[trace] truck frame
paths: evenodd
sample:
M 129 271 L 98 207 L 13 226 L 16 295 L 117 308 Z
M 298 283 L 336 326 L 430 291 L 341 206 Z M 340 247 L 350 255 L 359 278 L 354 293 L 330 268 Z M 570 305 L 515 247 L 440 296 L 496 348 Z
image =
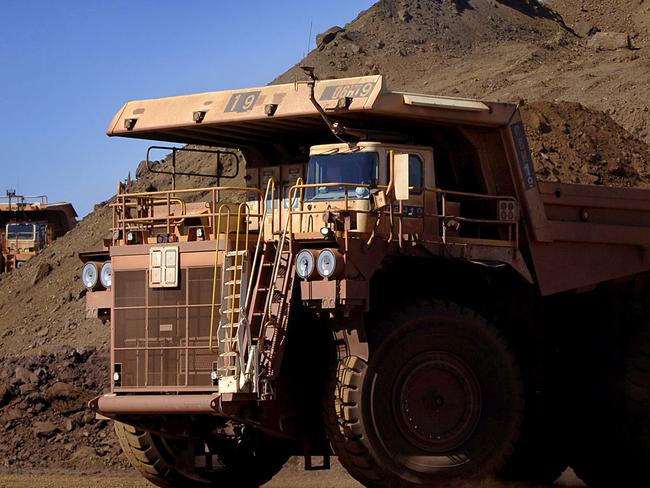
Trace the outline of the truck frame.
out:
M 308 79 L 292 84 L 128 102 L 113 118 L 107 135 L 213 147 L 227 152 L 246 173 L 245 183 L 132 193 L 121 187 L 113 203 L 113 229 L 108 251 L 85 254 L 84 277 L 92 310 L 111 322 L 111 390 L 89 404 L 100 415 L 113 419 L 125 454 L 144 475 L 159 486 L 259 485 L 269 480 L 291 455 L 305 455 L 307 469 L 329 468 L 329 455 L 336 455 L 352 476 L 367 486 L 431 486 L 487 476 L 550 482 L 570 464 L 592 486 L 606 486 L 609 479 L 638 475 L 647 480 L 650 330 L 644 317 L 650 264 L 650 202 L 648 190 L 609 188 L 537 181 L 518 105 L 390 91 L 381 76 L 318 81 L 307 68 Z M 605 422 L 598 444 L 592 438 L 596 422 Z M 613 456 L 617 463 L 603 463 L 604 456 Z

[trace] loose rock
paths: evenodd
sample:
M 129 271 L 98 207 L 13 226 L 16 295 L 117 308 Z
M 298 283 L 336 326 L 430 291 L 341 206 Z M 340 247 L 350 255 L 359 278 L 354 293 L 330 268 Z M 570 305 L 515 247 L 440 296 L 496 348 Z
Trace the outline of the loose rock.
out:
M 609 32 L 598 32 L 590 38 L 587 44 L 590 48 L 601 50 L 614 50 L 631 48 L 631 43 L 629 35 L 625 33 Z
M 316 36 L 316 44 L 318 48 L 321 48 L 333 41 L 337 36 L 340 33 L 344 32 L 344 29 L 338 26 L 334 26 L 322 33 Z
M 33 432 L 39 437 L 50 437 L 59 431 L 58 427 L 51 422 L 42 422 L 38 421 L 34 423 Z

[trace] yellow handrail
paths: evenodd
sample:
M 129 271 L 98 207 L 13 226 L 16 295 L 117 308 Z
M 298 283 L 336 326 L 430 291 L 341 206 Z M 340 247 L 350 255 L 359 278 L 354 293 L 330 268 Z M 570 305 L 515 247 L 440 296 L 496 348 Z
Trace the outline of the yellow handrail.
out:
M 213 285 L 210 324 L 209 349 L 213 353 L 213 342 L 214 320 L 215 314 L 214 312 L 216 300 L 217 278 L 218 261 L 220 242 L 222 209 L 225 207 L 227 211 L 226 215 L 227 219 L 226 230 L 226 252 L 228 245 L 228 234 L 231 214 L 228 204 L 224 204 L 219 207 L 218 214 L 217 226 L 216 245 L 214 263 Z M 218 346 L 217 348 L 217 354 L 218 352 Z
M 267 203 L 269 195 L 271 196 L 271 233 L 273 235 L 275 202 L 274 198 L 275 194 L 275 181 L 271 178 L 268 179 L 263 203 L 264 209 L 261 219 L 255 253 L 253 259 L 251 268 L 249 271 L 249 280 L 246 292 L 246 299 L 244 303 L 244 310 L 247 311 L 250 304 L 248 297 L 252 296 L 251 292 L 253 285 L 254 276 L 257 271 L 257 265 L 262 246 L 262 241 L 264 233 L 264 229 L 268 212 L 268 205 Z
M 230 329 L 229 346 L 232 345 L 233 340 L 234 322 L 234 315 L 235 309 L 234 304 L 234 300 L 237 278 L 237 268 L 239 253 L 239 246 L 241 226 L 242 216 L 242 209 L 244 209 L 247 221 L 247 225 L 245 225 L 245 246 L 244 253 L 248 253 L 248 246 L 249 230 L 248 219 L 250 215 L 250 210 L 248 204 L 245 202 L 241 202 L 238 208 L 237 219 L 237 227 L 235 237 L 235 248 L 233 274 L 231 289 L 231 299 L 234 306 L 231 306 L 230 321 Z M 243 275 L 243 272 L 241 273 L 240 280 L 240 309 L 241 307 L 241 283 Z M 244 260 L 242 258 L 242 271 L 243 271 Z
M 265 311 L 269 319 L 268 323 L 272 322 L 270 320 L 272 301 L 273 288 L 277 279 L 279 265 L 284 248 L 285 242 L 287 238 L 287 230 L 289 230 L 289 242 L 292 238 L 292 211 L 295 200 L 294 198 L 300 198 L 296 196 L 292 197 L 293 192 L 297 192 L 298 188 L 302 190 L 303 182 L 302 178 L 298 178 L 295 185 L 290 189 L 289 196 L 289 208 L 287 214 L 286 222 L 285 223 L 277 252 L 276 261 L 274 265 L 271 281 L 271 285 L 269 288 L 269 294 L 267 297 L 267 302 L 265 305 Z

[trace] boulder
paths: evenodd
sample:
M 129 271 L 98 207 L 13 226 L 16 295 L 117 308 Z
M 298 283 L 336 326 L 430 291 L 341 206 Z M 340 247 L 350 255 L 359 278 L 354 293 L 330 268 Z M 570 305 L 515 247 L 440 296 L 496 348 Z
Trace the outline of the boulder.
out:
M 406 9 L 400 9 L 398 12 L 398 16 L 401 21 L 404 22 L 408 23 L 413 17 L 411 13 Z
M 37 391 L 37 385 L 33 383 L 27 383 L 29 384 L 24 384 L 19 387 L 19 392 L 21 396 L 26 396 Z
M 592 36 L 587 43 L 587 46 L 594 49 L 603 50 L 631 49 L 631 44 L 630 37 L 627 33 L 607 32 L 598 32 Z
M 33 429 L 34 434 L 39 437 L 46 437 L 44 438 L 50 437 L 59 431 L 56 425 L 51 422 L 42 422 L 38 421 L 34 422 Z
M 338 26 L 333 26 L 324 32 L 316 36 L 316 44 L 319 49 L 328 44 L 333 41 L 339 33 L 344 32 L 344 29 Z
M 62 382 L 58 382 L 48 389 L 46 393 L 46 397 L 51 400 L 56 399 L 64 399 L 74 397 L 77 395 L 77 390 L 73 385 L 66 383 Z
M 32 280 L 32 286 L 36 285 L 40 281 L 48 275 L 49 275 L 52 270 L 52 268 L 50 264 L 46 262 L 41 262 L 36 268 L 33 275 Z
M 63 429 L 67 432 L 71 432 L 75 428 L 75 424 L 72 419 L 68 418 L 64 421 L 63 425 Z
M 1 407 L 9 403 L 12 399 L 14 395 L 13 391 L 8 385 L 0 384 L 0 407 Z
M 15 367 L 14 375 L 16 379 L 20 382 L 24 384 L 38 383 L 39 378 L 36 374 L 21 366 Z
M 598 28 L 593 25 L 591 22 L 582 21 L 577 23 L 573 26 L 573 30 L 579 37 L 586 38 L 598 32 Z

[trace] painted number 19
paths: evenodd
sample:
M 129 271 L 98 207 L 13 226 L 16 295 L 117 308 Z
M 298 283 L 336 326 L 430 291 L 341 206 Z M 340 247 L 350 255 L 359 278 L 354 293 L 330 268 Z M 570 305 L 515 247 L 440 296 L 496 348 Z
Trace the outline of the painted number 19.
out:
M 233 94 L 227 104 L 224 112 L 243 112 L 250 111 L 255 105 L 260 94 L 259 90 L 254 92 L 246 92 Z

